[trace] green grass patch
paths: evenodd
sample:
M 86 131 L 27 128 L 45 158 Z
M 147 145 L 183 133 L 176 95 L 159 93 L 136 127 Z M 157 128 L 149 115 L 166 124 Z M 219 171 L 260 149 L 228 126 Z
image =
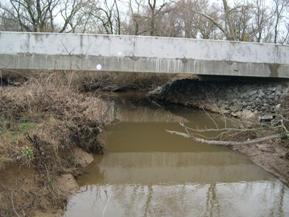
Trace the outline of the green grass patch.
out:
M 37 127 L 37 123 L 35 122 L 23 119 L 21 120 L 9 120 L 2 117 L 1 119 L 0 117 L 0 137 L 8 139 L 11 142 L 16 142 L 16 141 L 19 137 L 24 135 L 29 132 L 29 131 L 34 129 Z

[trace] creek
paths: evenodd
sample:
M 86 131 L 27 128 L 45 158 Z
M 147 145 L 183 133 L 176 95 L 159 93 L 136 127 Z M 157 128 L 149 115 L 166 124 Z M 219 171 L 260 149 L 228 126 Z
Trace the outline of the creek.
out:
M 178 122 L 185 122 L 188 126 L 201 129 L 214 128 L 216 124 L 220 127 L 227 125 L 234 125 L 234 120 L 224 121 L 223 117 L 198 110 L 193 110 L 177 106 L 162 108 L 146 100 L 118 98 L 111 101 L 111 116 L 117 121 L 105 129 L 104 135 L 105 147 L 105 154 L 101 156 L 95 156 L 94 162 L 86 168 L 84 174 L 79 177 L 77 181 L 81 187 L 79 191 L 73 195 L 69 199 L 65 217 L 142 217 L 146 216 L 165 217 L 265 217 L 284 217 L 289 216 L 289 189 L 274 177 L 251 162 L 248 158 L 225 147 L 194 143 L 191 139 L 167 133 L 166 130 L 184 131 Z M 214 136 L 210 134 L 206 136 Z

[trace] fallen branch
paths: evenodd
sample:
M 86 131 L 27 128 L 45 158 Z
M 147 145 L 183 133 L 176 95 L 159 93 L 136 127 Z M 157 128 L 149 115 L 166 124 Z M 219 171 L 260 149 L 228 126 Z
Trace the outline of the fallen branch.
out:
M 285 136 L 282 134 L 274 134 L 272 135 L 259 138 L 245 141 L 240 141 L 242 142 L 235 141 L 209 140 L 197 137 L 191 134 L 175 131 L 169 130 L 167 130 L 165 131 L 171 134 L 182 136 L 186 138 L 190 138 L 197 142 L 205 144 L 216 145 L 226 146 L 239 145 L 247 145 L 254 144 L 266 141 L 273 139 L 279 138 L 283 138 Z
M 243 132 L 252 131 L 256 131 L 256 129 L 251 129 L 243 128 L 245 129 L 231 128 L 218 128 L 214 129 L 216 128 L 208 129 L 200 129 L 188 128 L 190 131 L 195 132 L 203 133 L 210 132 L 219 132 L 226 131 L 233 132 L 231 131 L 238 132 Z
M 264 130 L 264 128 L 213 128 L 203 129 L 191 128 L 182 123 L 180 123 L 180 127 L 181 126 L 190 131 L 195 132 L 201 133 L 214 132 L 224 132 L 222 131 L 231 132 L 247 132 L 251 131 Z M 273 127 L 276 128 L 281 128 L 281 126 L 276 126 L 278 127 Z
M 165 131 L 171 134 L 181 136 L 185 138 L 191 138 L 189 134 L 177 131 L 167 130 Z

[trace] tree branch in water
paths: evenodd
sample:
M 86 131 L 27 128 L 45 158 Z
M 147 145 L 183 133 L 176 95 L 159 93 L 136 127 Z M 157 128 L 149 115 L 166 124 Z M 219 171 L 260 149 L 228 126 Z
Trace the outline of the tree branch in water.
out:
M 278 138 L 282 138 L 285 136 L 282 134 L 275 134 L 268 136 L 263 137 L 255 139 L 243 141 L 233 141 L 215 140 L 211 140 L 200 138 L 188 133 L 179 132 L 177 131 L 167 130 L 165 131 L 171 134 L 182 136 L 186 138 L 190 138 L 195 141 L 198 142 L 205 144 L 216 145 L 224 146 L 241 145 L 247 145 L 259 143 L 270 140 Z

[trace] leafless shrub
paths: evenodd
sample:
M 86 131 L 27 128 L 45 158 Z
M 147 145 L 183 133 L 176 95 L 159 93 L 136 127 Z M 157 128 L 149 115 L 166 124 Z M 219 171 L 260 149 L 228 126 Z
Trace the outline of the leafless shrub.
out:
M 76 88 L 82 91 L 93 91 L 97 90 L 114 92 L 119 91 L 126 91 L 131 90 L 146 91 L 151 90 L 159 86 L 164 84 L 170 80 L 175 76 L 170 74 L 157 75 L 150 73 L 125 73 L 117 72 L 95 73 L 91 73 L 87 72 L 82 74 L 76 74 L 74 80 L 73 78 L 72 85 Z
M 100 132 L 100 126 L 103 121 L 103 114 L 106 107 L 106 103 L 98 98 L 79 93 L 68 85 L 69 80 L 59 79 L 58 74 L 49 74 L 38 79 L 32 78 L 20 87 L 2 87 L 0 93 L 0 115 L 11 123 L 17 122 L 24 117 L 29 120 L 37 123 L 37 127 L 27 135 L 23 135 L 24 131 L 15 141 L 16 149 L 8 149 L 12 146 L 6 144 L 11 142 L 11 138 L 4 139 L 5 135 L 1 135 L 3 138 L 0 143 L 6 143 L 5 148 L 8 155 L 5 155 L 19 160 L 19 156 L 23 151 L 23 147 L 28 147 L 27 150 L 32 146 L 34 151 L 34 164 L 38 167 L 44 167 L 36 163 L 46 161 L 43 159 L 37 160 L 41 155 L 42 152 L 51 159 L 47 161 L 58 167 L 64 162 L 59 163 L 61 157 L 61 151 L 70 149 L 77 144 L 88 151 L 101 152 L 103 147 L 96 142 L 97 136 Z M 46 165 L 46 169 L 50 171 L 55 170 L 50 166 Z M 40 147 L 47 147 L 47 150 L 39 150 Z M 89 136 L 83 136 L 85 132 Z M 45 169 L 41 168 L 42 172 Z

